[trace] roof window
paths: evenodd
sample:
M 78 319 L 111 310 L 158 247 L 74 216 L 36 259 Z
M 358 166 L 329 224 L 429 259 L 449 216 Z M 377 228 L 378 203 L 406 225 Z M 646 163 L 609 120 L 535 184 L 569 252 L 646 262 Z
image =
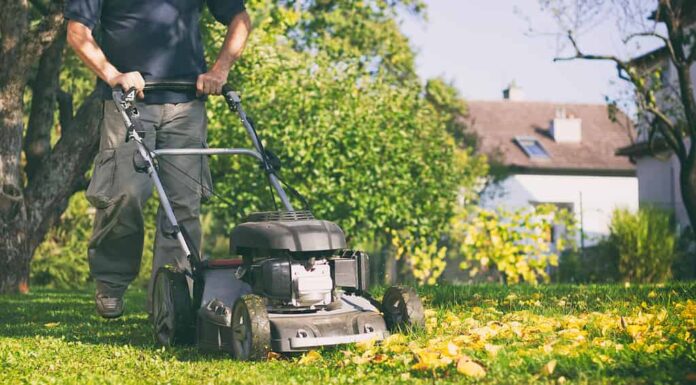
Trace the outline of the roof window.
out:
M 546 150 L 537 139 L 533 137 L 521 136 L 515 137 L 515 141 L 523 150 L 528 157 L 532 159 L 536 159 L 540 160 L 549 159 L 550 157 Z

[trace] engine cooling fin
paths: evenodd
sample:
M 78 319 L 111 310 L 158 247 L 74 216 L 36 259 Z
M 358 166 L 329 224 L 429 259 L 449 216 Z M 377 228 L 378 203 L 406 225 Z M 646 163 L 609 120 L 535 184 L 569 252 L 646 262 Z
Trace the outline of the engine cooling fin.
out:
M 311 220 L 315 219 L 313 215 L 310 211 L 306 210 L 300 210 L 298 211 L 275 211 L 257 212 L 249 214 L 245 219 L 244 217 L 243 223 L 254 222 L 283 221 L 292 221 Z

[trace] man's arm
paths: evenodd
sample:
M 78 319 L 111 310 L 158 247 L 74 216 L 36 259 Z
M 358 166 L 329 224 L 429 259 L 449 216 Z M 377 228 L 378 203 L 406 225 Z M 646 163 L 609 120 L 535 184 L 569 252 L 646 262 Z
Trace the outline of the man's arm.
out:
M 245 47 L 251 28 L 251 22 L 249 16 L 246 11 L 243 11 L 233 17 L 229 24 L 226 36 L 223 45 L 216 61 L 209 71 L 198 76 L 196 87 L 199 94 L 220 94 L 222 87 L 225 83 L 232 65 L 241 55 Z
M 67 30 L 67 42 L 72 47 L 83 62 L 100 78 L 113 88 L 119 85 L 126 91 L 132 88 L 136 88 L 138 92 L 138 97 L 143 98 L 144 79 L 139 72 L 135 72 L 121 73 L 110 63 L 93 37 L 91 29 L 78 21 L 69 20 Z

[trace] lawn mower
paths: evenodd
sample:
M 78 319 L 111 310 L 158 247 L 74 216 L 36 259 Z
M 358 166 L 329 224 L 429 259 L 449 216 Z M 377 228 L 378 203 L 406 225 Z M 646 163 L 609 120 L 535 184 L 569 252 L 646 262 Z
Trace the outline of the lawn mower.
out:
M 254 148 L 188 149 L 149 149 L 143 142 L 144 132 L 135 102 L 135 90 L 114 89 L 112 96 L 127 128 L 127 139 L 135 142 L 134 166 L 151 177 L 159 196 L 161 206 L 173 228 L 172 236 L 177 239 L 188 263 L 185 269 L 169 266 L 160 267 L 156 273 L 152 297 L 154 333 L 159 344 L 169 346 L 177 344 L 195 343 L 204 351 L 225 351 L 240 360 L 265 359 L 271 351 L 282 353 L 302 352 L 310 349 L 384 338 L 392 331 L 423 325 L 424 317 L 421 301 L 413 289 L 397 286 L 387 289 L 381 303 L 372 298 L 367 291 L 369 283 L 369 256 L 364 252 L 348 248 L 342 228 L 330 221 L 315 219 L 310 210 L 295 210 L 279 177 L 280 162 L 277 156 L 265 149 L 250 118 L 246 116 L 238 93 L 225 84 L 222 93 L 230 110 L 238 114 Z M 255 158 L 285 210 L 252 213 L 233 229 L 229 237 L 231 259 L 202 259 L 183 227 L 178 224 L 157 171 L 157 164 L 168 157 L 184 155 L 243 155 Z M 195 91 L 195 83 L 176 81 L 147 82 L 144 91 L 161 90 Z M 286 185 L 292 193 L 299 195 L 295 190 Z

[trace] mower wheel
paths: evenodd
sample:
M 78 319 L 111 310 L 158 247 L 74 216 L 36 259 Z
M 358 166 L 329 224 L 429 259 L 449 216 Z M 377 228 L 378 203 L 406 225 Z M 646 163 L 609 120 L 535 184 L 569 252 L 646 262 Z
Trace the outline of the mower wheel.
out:
M 270 323 L 264 299 L 256 295 L 251 294 L 242 296 L 235 302 L 232 312 L 232 346 L 233 354 L 236 359 L 244 361 L 253 360 L 262 360 L 267 358 L 270 351 L 271 340 Z
M 153 309 L 153 323 L 155 336 L 158 343 L 163 346 L 189 344 L 193 342 L 193 320 L 191 308 L 191 299 L 188 284 L 185 274 L 172 267 L 165 266 L 158 269 L 154 283 L 152 303 Z
M 407 329 L 424 326 L 424 310 L 421 302 L 415 290 L 411 288 L 398 286 L 392 286 L 385 292 L 382 303 L 382 310 L 387 327 L 391 331 L 398 331 L 402 329 Z

